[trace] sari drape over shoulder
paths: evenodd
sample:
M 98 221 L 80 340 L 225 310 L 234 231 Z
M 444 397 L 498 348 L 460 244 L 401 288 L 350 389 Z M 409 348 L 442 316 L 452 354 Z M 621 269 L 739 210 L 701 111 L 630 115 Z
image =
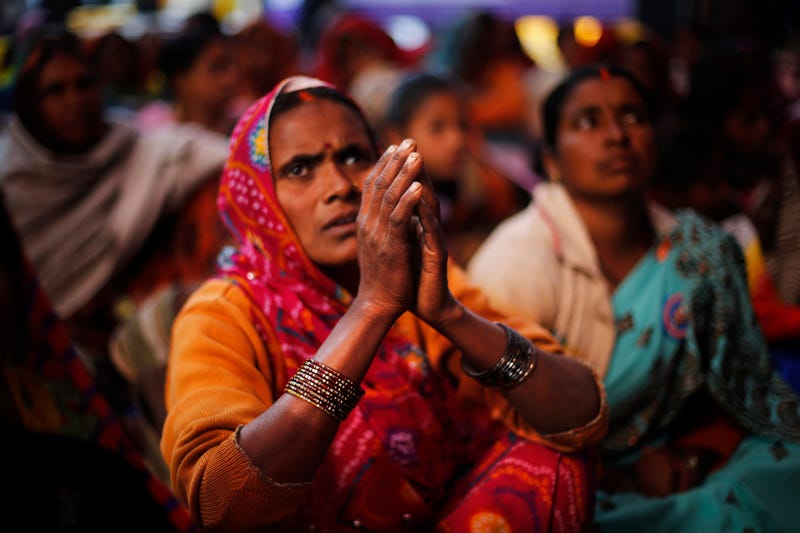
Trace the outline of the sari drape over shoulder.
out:
M 104 286 L 137 252 L 165 214 L 174 212 L 199 185 L 219 172 L 226 156 L 227 140 L 194 124 L 177 124 L 143 136 L 123 123 L 111 122 L 108 132 L 98 144 L 87 153 L 76 155 L 56 154 L 40 145 L 17 119 L 12 119 L 0 144 L 0 157 L 3 161 L 0 182 L 11 216 L 44 287 L 58 314 L 67 318 L 90 302 Z

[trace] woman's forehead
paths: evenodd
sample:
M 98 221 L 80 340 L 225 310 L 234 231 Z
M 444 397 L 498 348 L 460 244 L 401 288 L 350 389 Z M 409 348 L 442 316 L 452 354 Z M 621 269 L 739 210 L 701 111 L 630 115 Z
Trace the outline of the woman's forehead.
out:
M 642 98 L 632 84 L 627 79 L 620 77 L 612 77 L 608 79 L 592 78 L 584 80 L 573 89 L 564 102 L 564 110 L 572 108 L 599 105 L 630 103 L 643 104 Z
M 273 119 L 270 131 L 270 147 L 272 152 L 290 149 L 294 151 L 319 150 L 319 146 L 359 143 L 371 144 L 369 135 L 364 122 L 355 110 L 342 103 L 323 98 L 318 98 L 304 102 L 289 110 L 283 112 Z

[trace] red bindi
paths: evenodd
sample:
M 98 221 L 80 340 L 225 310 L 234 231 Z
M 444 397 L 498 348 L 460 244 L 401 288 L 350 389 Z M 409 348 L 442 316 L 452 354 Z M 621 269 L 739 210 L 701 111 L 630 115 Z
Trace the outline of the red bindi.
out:
M 611 79 L 611 76 L 609 72 L 606 68 L 601 67 L 599 70 L 600 79 L 604 81 L 607 81 Z

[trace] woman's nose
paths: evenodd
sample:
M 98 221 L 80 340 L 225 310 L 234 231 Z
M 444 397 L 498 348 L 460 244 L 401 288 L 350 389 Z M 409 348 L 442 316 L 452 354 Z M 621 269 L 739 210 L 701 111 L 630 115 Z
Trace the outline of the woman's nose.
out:
M 331 162 L 325 166 L 325 176 L 328 189 L 327 191 L 326 200 L 330 202 L 337 199 L 344 199 L 348 198 L 354 194 L 360 193 L 360 180 L 346 172 L 337 164 Z
M 451 128 L 447 133 L 446 138 L 446 142 L 447 146 L 460 150 L 462 150 L 466 147 L 467 141 L 467 137 L 466 132 L 461 128 L 457 126 Z
M 623 120 L 618 118 L 613 118 L 608 121 L 607 130 L 607 135 L 612 142 L 627 144 L 629 140 L 629 134 L 626 126 Z

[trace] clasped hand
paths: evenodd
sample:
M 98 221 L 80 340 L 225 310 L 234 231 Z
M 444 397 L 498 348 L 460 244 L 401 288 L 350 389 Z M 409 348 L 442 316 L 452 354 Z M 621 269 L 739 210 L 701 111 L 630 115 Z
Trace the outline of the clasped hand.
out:
M 447 285 L 447 252 L 441 228 L 438 199 L 424 171 L 422 157 L 415 152 L 416 144 L 410 139 L 397 147 L 390 147 L 382 156 L 364 183 L 361 204 L 357 221 L 359 276 L 358 298 L 365 298 L 395 318 L 407 310 L 412 311 L 423 320 L 433 325 L 440 323 L 457 304 Z

